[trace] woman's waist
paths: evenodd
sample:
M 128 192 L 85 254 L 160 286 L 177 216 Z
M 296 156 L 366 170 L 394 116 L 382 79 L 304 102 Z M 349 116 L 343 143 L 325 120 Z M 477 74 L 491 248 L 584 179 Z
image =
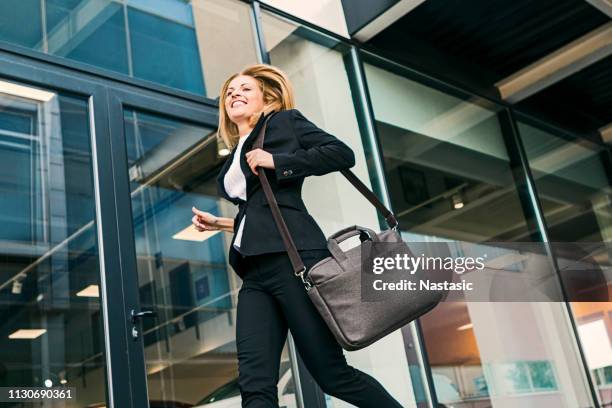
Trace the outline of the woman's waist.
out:
M 285 269 L 287 272 L 292 270 L 292 265 L 287 254 L 287 251 L 274 251 L 272 252 L 265 252 L 246 256 L 243 258 L 245 265 L 250 269 L 268 270 L 271 274 L 277 274 L 282 271 L 278 269 Z M 327 248 L 314 248 L 310 249 L 298 249 L 298 253 L 304 264 L 308 269 L 321 260 L 331 256 L 331 254 Z M 269 267 L 273 265 L 277 265 L 280 267 Z M 254 277 L 258 275 L 250 275 Z
M 291 191 L 280 191 L 278 192 L 274 192 L 274 197 L 279 207 L 287 207 L 296 209 L 304 212 L 308 212 L 306 207 L 299 192 Z M 243 201 L 238 204 L 240 212 L 244 212 L 248 206 L 248 208 L 257 207 L 270 209 L 270 206 L 263 190 L 258 190 L 249 196 L 246 201 Z
M 268 207 L 248 207 L 248 210 L 238 215 L 236 220 L 237 226 L 244 221 L 244 224 L 241 236 L 240 252 L 245 253 L 254 248 L 267 251 L 278 250 L 284 250 L 284 243 L 271 211 Z M 299 210 L 283 206 L 279 206 L 281 214 L 292 238 L 298 249 L 312 249 L 325 248 L 328 243 L 321 229 L 312 216 L 305 210 Z
M 240 248 L 232 247 L 230 248 L 230 252 L 235 252 L 242 259 L 249 257 L 275 253 L 280 254 L 287 254 L 287 250 L 282 240 L 269 239 L 267 240 L 258 240 L 252 241 L 246 240 L 242 242 Z M 295 242 L 294 243 L 298 252 L 305 252 L 313 251 L 324 252 L 329 250 L 325 239 L 314 239 L 300 239 Z

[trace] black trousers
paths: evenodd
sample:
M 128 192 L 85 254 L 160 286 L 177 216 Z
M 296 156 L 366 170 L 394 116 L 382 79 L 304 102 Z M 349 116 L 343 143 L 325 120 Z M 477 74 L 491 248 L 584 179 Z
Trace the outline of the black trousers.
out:
M 348 365 L 342 350 L 309 298 L 299 278 L 295 276 L 286 253 L 274 253 L 247 257 L 248 269 L 238 296 L 236 337 L 239 366 L 238 382 L 242 398 L 242 408 L 265 408 L 278 407 L 277 386 L 281 352 L 286 340 L 287 330 L 291 330 L 297 348 L 311 374 L 324 392 L 361 408 L 389 408 L 402 407 L 374 378 Z M 326 250 L 299 251 L 306 266 L 310 267 L 329 254 Z

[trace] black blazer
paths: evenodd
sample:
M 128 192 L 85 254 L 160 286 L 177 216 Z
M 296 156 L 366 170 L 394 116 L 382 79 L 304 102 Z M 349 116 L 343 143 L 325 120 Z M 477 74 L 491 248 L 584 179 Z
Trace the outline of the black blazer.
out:
M 272 112 L 268 123 L 264 141 L 263 149 L 273 155 L 275 169 L 265 169 L 268 178 L 283 216 L 298 250 L 326 248 L 326 239 L 320 228 L 305 207 L 301 195 L 304 178 L 313 175 L 322 175 L 335 171 L 352 167 L 355 163 L 354 153 L 348 146 L 335 137 L 322 130 L 307 119 L 296 109 Z M 240 254 L 234 248 L 235 234 L 230 245 L 229 262 L 241 278 L 246 272 L 242 257 L 273 252 L 285 252 L 286 250 L 273 218 L 258 177 L 252 173 L 246 160 L 246 153 L 252 149 L 254 140 L 264 122 L 262 116 L 242 146 L 240 165 L 246 179 L 247 189 L 247 201 L 227 196 L 224 185 L 224 177 L 235 155 L 235 148 L 224 164 L 217 179 L 217 185 L 220 195 L 239 206 L 239 211 L 234 221 L 235 233 L 243 216 L 247 215 L 241 239 Z

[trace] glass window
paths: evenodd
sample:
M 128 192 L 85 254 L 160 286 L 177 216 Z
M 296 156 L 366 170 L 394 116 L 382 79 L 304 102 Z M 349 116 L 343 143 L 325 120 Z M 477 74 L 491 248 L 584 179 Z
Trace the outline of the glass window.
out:
M 297 24 L 264 12 L 262 17 L 265 42 L 272 64 L 281 68 L 287 73 L 294 87 L 297 108 L 310 120 L 321 128 L 341 139 L 352 148 L 356 156 L 356 166 L 352 169 L 366 184 L 370 184 L 364 148 L 353 102 L 345 58 L 349 49 L 334 39 L 320 35 Z M 303 189 L 303 198 L 310 212 L 327 236 L 349 225 L 357 224 L 376 229 L 380 228 L 375 208 L 337 172 L 320 177 L 306 178 Z M 422 382 L 413 388 L 411 373 L 419 373 L 418 363 L 411 363 L 409 341 L 399 330 L 367 348 L 356 352 L 346 353 L 348 363 L 373 376 L 382 383 L 393 396 L 405 407 L 415 403 L 415 393 L 420 393 Z M 344 402 L 328 397 L 328 407 L 346 406 Z
M 259 61 L 251 5 L 237 0 L 55 0 L 0 1 L 0 40 L 30 48 L 47 53 L 199 95 L 216 98 L 222 83 L 230 74 Z
M 129 74 L 129 67 L 126 40 L 126 31 L 123 7 L 120 3 L 110 0 L 93 1 L 89 0 L 45 0 L 46 20 L 45 46 L 44 50 L 48 53 L 125 74 Z
M 495 107 L 487 108 L 439 91 L 369 64 L 366 67 L 367 79 L 386 168 L 386 179 L 391 195 L 392 205 L 402 227 L 414 233 L 477 242 L 486 241 L 529 240 L 530 234 L 516 189 Z
M 40 0 L 4 0 L 0 2 L 0 40 L 16 44 L 41 51 L 43 51 L 43 38 Z M 28 22 L 28 29 L 24 29 L 24 21 Z
M 610 218 L 611 166 L 609 150 L 585 139 L 579 139 L 565 135 L 558 135 L 524 120 L 518 120 L 518 126 L 543 209 L 549 232 L 550 240 L 558 242 L 612 242 L 612 222 Z
M 197 45 L 195 32 L 192 26 L 188 26 L 168 18 L 154 15 L 128 6 L 128 19 L 130 30 L 130 40 L 133 65 L 133 76 L 198 94 L 204 94 L 204 87 Z
M 74 387 L 76 391 L 74 405 L 83 407 L 106 403 L 105 390 L 106 381 L 103 326 L 100 303 L 100 265 L 95 208 L 88 100 L 0 80 L 0 225 L 0 351 L 0 385 L 4 387 Z
M 511 363 L 486 363 L 484 368 L 491 383 L 490 386 L 494 393 L 501 395 L 510 396 L 517 394 L 523 394 L 553 391 L 557 390 L 557 381 L 550 361 L 519 361 Z
M 311 0 L 307 2 L 276 0 L 263 0 L 262 2 L 318 26 L 348 38 L 349 36 L 342 4 L 341 0 Z
M 549 232 L 549 239 L 554 242 L 595 243 L 593 252 L 584 254 L 594 260 L 603 270 L 610 269 L 610 244 L 612 240 L 612 207 L 611 202 L 610 155 L 606 147 L 581 139 L 549 130 L 524 118 L 518 121 L 518 125 Z M 607 377 L 601 374 L 612 371 L 612 302 L 575 302 L 571 303 L 585 357 L 599 391 L 601 405 L 612 403 L 612 389 Z M 603 285 L 607 290 L 609 283 L 603 275 L 592 284 Z
M 156 15 L 182 24 L 188 26 L 193 27 L 193 18 L 191 8 L 190 1 L 164 0 L 127 0 L 127 4 L 132 8 L 141 10 L 150 14 Z
M 529 242 L 536 234 L 527 204 L 520 199 L 514 174 L 521 173 L 509 156 L 498 114 L 500 109 L 489 102 L 463 96 L 426 85 L 395 68 L 382 68 L 375 59 L 366 56 L 365 70 L 383 156 L 387 186 L 403 234 L 407 241 L 447 241 L 460 252 L 487 242 Z M 443 406 L 466 407 L 490 406 L 495 407 L 536 405 L 546 407 L 591 405 L 588 388 L 565 307 L 563 303 L 508 303 L 470 302 L 465 295 L 462 300 L 444 302 L 420 319 L 437 399 Z
M 144 340 L 149 398 L 152 406 L 215 406 L 240 407 L 241 401 L 237 381 L 238 374 L 235 335 L 236 307 L 240 280 L 228 265 L 226 256 L 232 236 L 223 232 L 197 232 L 191 224 L 192 206 L 217 215 L 234 218 L 236 207 L 217 196 L 216 177 L 224 159 L 218 153 L 216 130 L 171 118 L 130 109 L 124 112 L 125 132 L 127 147 L 141 309 L 155 309 L 158 313 L 157 319 L 143 321 Z M 279 387 L 279 399 L 288 406 L 296 406 L 293 388 L 280 386 L 290 384 L 293 380 L 287 347 L 283 350 Z
M 232 74 L 251 64 L 259 62 L 258 47 L 256 43 L 255 29 L 250 5 L 234 0 L 192 0 L 192 5 L 195 30 L 204 79 L 206 86 L 206 97 L 217 98 L 224 81 Z

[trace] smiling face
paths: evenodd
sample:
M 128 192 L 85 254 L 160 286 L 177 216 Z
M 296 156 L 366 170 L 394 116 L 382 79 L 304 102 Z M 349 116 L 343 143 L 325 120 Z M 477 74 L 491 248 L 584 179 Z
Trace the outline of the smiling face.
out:
M 249 133 L 256 125 L 261 115 L 295 108 L 293 89 L 289 79 L 283 71 L 271 65 L 265 64 L 255 64 L 245 68 L 241 71 L 230 76 L 224 81 L 219 94 L 219 118 L 218 135 L 229 149 L 237 145 L 241 137 Z
M 224 96 L 224 103 L 225 109 L 231 121 L 237 124 L 248 119 L 253 115 L 262 111 L 264 107 L 264 102 L 263 93 L 258 83 L 253 77 L 246 75 L 240 75 L 231 80 Z

